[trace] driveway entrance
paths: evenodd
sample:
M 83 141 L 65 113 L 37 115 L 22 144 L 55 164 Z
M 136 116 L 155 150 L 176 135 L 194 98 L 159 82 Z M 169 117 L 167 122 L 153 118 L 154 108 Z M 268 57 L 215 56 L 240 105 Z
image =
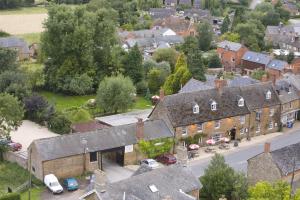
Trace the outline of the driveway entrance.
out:
M 120 166 L 120 165 L 115 162 L 111 161 L 110 159 L 106 159 L 104 156 L 102 162 L 103 166 L 103 170 L 106 174 L 106 176 L 109 182 L 116 182 L 130 177 L 135 172 L 133 171 L 128 169 Z

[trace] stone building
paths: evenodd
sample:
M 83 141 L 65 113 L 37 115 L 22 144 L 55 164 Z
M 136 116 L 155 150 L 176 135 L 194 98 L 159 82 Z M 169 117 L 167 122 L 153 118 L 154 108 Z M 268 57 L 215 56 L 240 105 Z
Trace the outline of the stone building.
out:
M 119 200 L 123 199 L 142 200 L 199 200 L 199 192 L 201 185 L 197 177 L 195 177 L 189 169 L 176 164 L 170 166 L 152 170 L 148 168 L 146 169 L 137 169 L 141 173 L 135 174 L 130 178 L 114 183 L 104 184 L 100 180 L 101 185 L 96 182 L 94 189 L 78 199 L 83 200 Z
M 267 66 L 270 62 L 272 60 L 271 56 L 264 54 L 256 52 L 251 51 L 247 51 L 243 56 L 241 61 L 243 72 L 244 73 L 248 75 L 251 75 L 252 72 L 256 70 L 265 70 Z
M 172 131 L 168 128 L 164 121 L 160 120 L 153 120 L 145 121 L 139 120 L 137 123 L 110 127 L 90 132 L 77 133 L 49 138 L 36 140 L 32 142 L 28 149 L 29 155 L 29 163 L 31 160 L 31 171 L 37 178 L 42 180 L 44 176 L 51 173 L 56 175 L 59 178 L 71 177 L 80 175 L 86 171 L 93 171 L 97 169 L 105 170 L 102 163 L 109 160 L 122 166 L 124 165 L 135 164 L 144 157 L 138 150 L 138 141 L 142 139 L 145 140 L 151 140 L 159 138 L 172 138 L 174 135 Z
M 240 87 L 242 92 L 241 93 L 245 100 L 247 106 L 251 113 L 250 116 L 250 128 L 249 132 L 251 137 L 261 135 L 278 131 L 280 120 L 280 101 L 273 85 L 269 82 L 264 82 L 266 83 L 261 83 L 249 85 L 248 86 Z
M 225 80 L 215 80 L 217 88 L 187 93 L 183 93 L 166 96 L 156 105 L 149 117 L 151 119 L 162 119 L 173 128 L 177 138 L 179 139 L 198 134 L 201 134 L 204 139 L 209 138 L 213 138 L 217 140 L 222 136 L 226 136 L 230 135 L 232 140 L 246 137 L 249 126 L 249 116 L 250 112 L 247 107 L 246 99 L 243 95 L 239 87 L 226 87 Z
M 269 79 L 270 80 L 274 82 L 278 79 L 282 77 L 286 70 L 289 69 L 289 64 L 285 61 L 274 59 L 267 64 L 266 71 L 268 75 Z
M 226 40 L 219 43 L 218 42 L 217 52 L 224 68 L 224 70 L 228 72 L 240 70 L 241 62 L 243 56 L 248 49 L 244 46 L 242 44 L 228 41 L 227 42 Z
M 279 180 L 288 181 L 286 182 L 290 183 L 293 172 L 295 174 L 294 181 L 294 185 L 299 185 L 300 175 L 300 143 L 293 144 L 273 151 L 270 150 L 270 143 L 266 143 L 264 148 L 264 152 L 253 157 L 248 159 L 247 172 L 247 176 L 249 184 L 253 185 L 260 181 L 267 181 L 273 183 Z

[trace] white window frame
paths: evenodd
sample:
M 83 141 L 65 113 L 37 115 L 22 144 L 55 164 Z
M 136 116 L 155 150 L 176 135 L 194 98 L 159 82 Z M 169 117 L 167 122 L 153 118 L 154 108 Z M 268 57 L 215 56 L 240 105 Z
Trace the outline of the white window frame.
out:
M 188 134 L 188 127 L 184 126 L 183 128 L 182 126 L 182 136 L 187 136 Z
M 199 123 L 198 125 L 197 123 L 197 132 L 199 133 L 203 132 L 203 123 Z
M 195 114 L 199 114 L 199 108 L 198 104 L 197 104 L 193 106 L 193 113 Z
M 217 104 L 214 100 L 211 104 L 211 109 L 212 111 L 216 111 L 217 109 Z
M 256 133 L 260 133 L 261 129 L 261 125 L 259 124 L 257 124 L 256 129 Z
M 240 124 L 245 124 L 246 118 L 246 116 L 240 116 Z
M 215 129 L 219 129 L 221 126 L 221 120 L 216 120 L 215 123 Z
M 256 120 L 260 120 L 261 118 L 262 111 L 260 110 L 255 112 L 257 113 L 256 114 L 255 118 Z M 258 116 L 259 116 L 259 117 L 258 118 Z
M 238 106 L 240 107 L 244 107 L 244 99 L 242 98 L 241 97 L 238 101 Z
M 266 98 L 267 100 L 271 99 L 271 91 L 269 89 L 266 94 Z
M 274 124 L 273 121 L 270 121 L 268 125 L 268 129 L 270 130 L 274 128 Z
M 270 117 L 274 116 L 275 110 L 274 108 L 270 108 L 270 111 L 269 116 L 272 116 Z

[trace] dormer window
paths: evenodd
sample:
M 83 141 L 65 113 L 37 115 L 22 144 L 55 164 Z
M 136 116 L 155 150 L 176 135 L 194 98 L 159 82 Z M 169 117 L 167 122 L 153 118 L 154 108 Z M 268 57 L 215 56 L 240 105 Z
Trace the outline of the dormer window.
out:
M 244 105 L 244 100 L 241 96 L 241 98 L 239 98 L 238 102 L 238 106 L 241 107 L 245 106 Z
M 211 109 L 212 111 L 216 111 L 217 109 L 217 103 L 214 101 L 212 101 L 211 104 Z
M 193 107 L 193 113 L 195 114 L 199 114 L 199 108 L 198 104 L 195 104 Z
M 269 89 L 266 94 L 266 98 L 267 100 L 271 99 L 271 91 Z

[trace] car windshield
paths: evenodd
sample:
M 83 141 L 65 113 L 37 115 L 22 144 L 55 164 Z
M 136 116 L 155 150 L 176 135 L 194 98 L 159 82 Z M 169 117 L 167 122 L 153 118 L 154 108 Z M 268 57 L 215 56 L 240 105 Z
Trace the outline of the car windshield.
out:
M 149 163 L 149 165 L 155 165 L 157 163 L 155 162 L 157 161 L 152 160 L 148 161 Z
M 59 185 L 58 182 L 52 182 L 50 185 L 54 187 Z

